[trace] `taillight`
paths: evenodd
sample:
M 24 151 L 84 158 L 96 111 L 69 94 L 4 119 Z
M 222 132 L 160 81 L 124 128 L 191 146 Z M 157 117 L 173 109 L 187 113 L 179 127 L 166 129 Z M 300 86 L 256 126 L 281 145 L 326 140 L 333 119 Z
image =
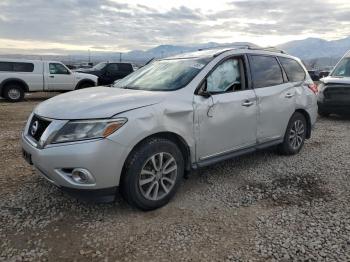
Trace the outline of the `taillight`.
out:
M 314 84 L 309 84 L 308 86 L 310 90 L 314 92 L 316 95 L 318 93 L 318 89 L 317 85 L 313 83 Z

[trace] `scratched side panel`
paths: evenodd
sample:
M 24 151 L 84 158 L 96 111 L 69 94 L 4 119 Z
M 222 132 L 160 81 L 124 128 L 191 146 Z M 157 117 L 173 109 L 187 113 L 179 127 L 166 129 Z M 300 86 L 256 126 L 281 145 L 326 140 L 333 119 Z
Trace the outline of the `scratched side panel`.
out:
M 176 134 L 182 138 L 186 142 L 190 149 L 191 153 L 191 159 L 194 159 L 195 145 L 193 134 L 193 116 L 192 95 L 183 95 L 184 91 L 178 90 L 180 91 L 170 92 L 164 96 L 164 100 L 160 103 L 146 107 L 119 114 L 118 117 L 125 117 L 129 120 L 121 129 L 109 138 L 125 146 L 127 149 L 125 153 L 125 159 L 135 145 L 147 137 L 160 132 L 171 132 Z

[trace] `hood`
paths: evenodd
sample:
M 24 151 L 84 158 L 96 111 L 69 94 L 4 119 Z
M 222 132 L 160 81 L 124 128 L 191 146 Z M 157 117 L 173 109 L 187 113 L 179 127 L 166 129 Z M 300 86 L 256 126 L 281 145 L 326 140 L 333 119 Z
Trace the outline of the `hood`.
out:
M 83 68 L 75 70 L 76 72 L 89 73 L 93 72 L 96 73 L 100 71 L 101 70 L 96 70 L 93 68 Z
M 73 72 L 77 80 L 84 79 L 91 79 L 95 81 L 96 83 L 98 78 L 96 75 L 95 75 L 91 73 L 85 73 L 79 72 L 75 71 L 77 72 Z
M 339 77 L 330 76 L 320 79 L 323 83 L 327 84 L 329 83 L 346 84 L 350 84 L 350 77 Z
M 35 108 L 34 113 L 40 116 L 55 119 L 69 120 L 82 119 L 108 118 L 122 112 L 159 103 L 163 100 L 165 95 L 164 92 L 157 92 L 125 89 L 105 87 L 100 86 L 100 87 L 89 88 L 66 93 L 52 98 L 41 103 Z

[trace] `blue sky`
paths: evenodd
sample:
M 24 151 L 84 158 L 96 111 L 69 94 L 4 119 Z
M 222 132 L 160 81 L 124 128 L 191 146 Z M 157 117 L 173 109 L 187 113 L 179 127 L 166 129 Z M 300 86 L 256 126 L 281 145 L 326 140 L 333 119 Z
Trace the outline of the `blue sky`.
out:
M 9 51 L 38 52 L 63 52 L 71 50 L 122 51 L 137 49 L 146 49 L 162 44 L 182 44 L 203 43 L 212 41 L 223 43 L 242 41 L 248 41 L 264 46 L 275 45 L 292 40 L 303 39 L 309 37 L 318 37 L 330 40 L 346 37 L 350 35 L 350 2 L 346 0 L 293 0 L 288 1 L 280 0 L 222 0 L 208 1 L 174 0 L 165 1 L 159 0 L 130 0 L 126 1 L 112 0 L 0 0 L 0 49 Z

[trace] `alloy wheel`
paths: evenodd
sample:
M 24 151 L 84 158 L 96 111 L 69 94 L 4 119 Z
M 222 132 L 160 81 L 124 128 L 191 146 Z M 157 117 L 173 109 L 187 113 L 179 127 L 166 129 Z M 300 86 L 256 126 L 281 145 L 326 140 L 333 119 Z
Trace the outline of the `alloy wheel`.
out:
M 175 184 L 177 176 L 178 170 L 177 164 L 175 158 L 170 154 L 165 152 L 161 152 L 153 155 L 146 161 L 143 167 L 139 176 L 139 188 L 142 194 L 146 199 L 154 201 L 160 200 L 170 193 Z
M 20 98 L 21 94 L 19 90 L 15 88 L 12 88 L 8 90 L 8 97 L 12 100 L 16 100 Z
M 294 150 L 296 150 L 300 148 L 303 142 L 304 138 L 305 128 L 303 122 L 300 120 L 296 120 L 292 126 L 290 130 L 289 138 L 289 142 L 291 146 Z

